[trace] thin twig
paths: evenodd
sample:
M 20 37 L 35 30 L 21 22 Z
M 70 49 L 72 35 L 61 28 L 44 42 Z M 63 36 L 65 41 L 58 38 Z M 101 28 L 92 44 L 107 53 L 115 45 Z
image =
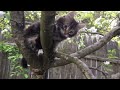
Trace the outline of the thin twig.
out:
M 1 19 L 0 23 L 4 21 L 5 17 L 5 15 L 2 20 Z
M 104 36 L 104 35 L 98 32 L 94 32 L 84 31 L 80 31 L 80 33 L 84 33 L 91 34 L 98 34 Z
M 88 67 L 91 69 L 98 70 L 96 71 L 102 72 L 103 76 L 104 75 L 106 79 L 108 74 L 107 72 L 103 72 L 104 71 L 97 69 L 99 68 L 93 67 Z

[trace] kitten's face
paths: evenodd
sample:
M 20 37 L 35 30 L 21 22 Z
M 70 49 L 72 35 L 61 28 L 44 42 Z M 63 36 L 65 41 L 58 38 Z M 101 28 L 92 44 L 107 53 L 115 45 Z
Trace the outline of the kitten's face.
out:
M 77 34 L 78 30 L 84 27 L 86 25 L 82 24 L 81 24 L 75 21 L 76 20 L 72 17 L 74 17 L 73 13 L 71 14 L 70 12 L 69 14 L 58 19 L 57 22 L 58 28 L 60 32 L 62 38 L 66 39 L 66 38 L 75 36 Z

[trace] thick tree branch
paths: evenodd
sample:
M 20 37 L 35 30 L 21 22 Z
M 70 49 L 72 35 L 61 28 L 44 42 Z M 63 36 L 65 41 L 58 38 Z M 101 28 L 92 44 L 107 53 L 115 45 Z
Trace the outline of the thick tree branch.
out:
M 77 68 L 81 68 L 80 69 L 87 79 L 95 79 L 96 78 L 92 73 L 91 71 L 85 63 L 80 60 L 76 57 L 71 57 L 73 56 L 62 53 L 59 52 L 55 55 L 58 57 L 71 63 L 73 63 L 77 65 L 79 67 Z
M 111 59 L 109 58 L 104 58 L 96 56 L 90 55 L 85 56 L 83 59 L 92 60 L 96 60 L 102 62 L 106 62 L 107 61 L 111 63 L 109 64 L 120 64 L 120 58 Z M 50 68 L 62 66 L 72 63 L 73 62 L 70 62 L 60 58 L 55 58 L 55 62 L 51 64 Z M 74 56 L 73 55 L 73 57 L 74 57 Z
M 114 28 L 107 34 L 97 42 L 92 45 L 89 46 L 77 52 L 72 54 L 72 56 L 78 57 L 79 59 L 84 57 L 89 54 L 90 54 L 104 46 L 106 43 L 107 45 L 107 41 L 108 42 L 114 37 L 119 34 L 120 34 L 120 27 L 116 27 Z
M 50 66 L 50 68 L 52 68 L 62 66 L 72 63 L 73 62 L 70 62 L 60 58 L 55 58 L 54 61 Z

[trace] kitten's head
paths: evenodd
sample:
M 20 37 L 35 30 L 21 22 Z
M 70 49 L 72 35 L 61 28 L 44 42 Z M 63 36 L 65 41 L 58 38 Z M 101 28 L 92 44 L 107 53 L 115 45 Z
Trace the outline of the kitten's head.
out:
M 86 25 L 82 23 L 78 23 L 74 18 L 75 14 L 75 12 L 70 12 L 70 13 L 64 16 L 59 18 L 56 23 L 58 26 L 58 28 L 62 38 L 66 39 L 66 38 L 75 36 L 77 34 L 78 30 L 84 27 Z

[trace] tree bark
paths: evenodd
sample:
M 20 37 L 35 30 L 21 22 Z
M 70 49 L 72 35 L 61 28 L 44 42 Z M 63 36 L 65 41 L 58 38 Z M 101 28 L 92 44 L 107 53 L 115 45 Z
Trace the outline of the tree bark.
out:
M 51 63 L 54 59 L 54 49 L 53 38 L 52 40 L 53 34 L 52 36 L 53 32 L 52 34 L 53 31 L 55 19 L 55 13 L 57 12 L 53 11 L 42 11 L 41 14 L 41 24 L 40 37 L 43 50 L 44 53 L 43 58 L 43 62 L 44 60 L 43 65 L 43 69 L 46 71 L 49 67 Z

